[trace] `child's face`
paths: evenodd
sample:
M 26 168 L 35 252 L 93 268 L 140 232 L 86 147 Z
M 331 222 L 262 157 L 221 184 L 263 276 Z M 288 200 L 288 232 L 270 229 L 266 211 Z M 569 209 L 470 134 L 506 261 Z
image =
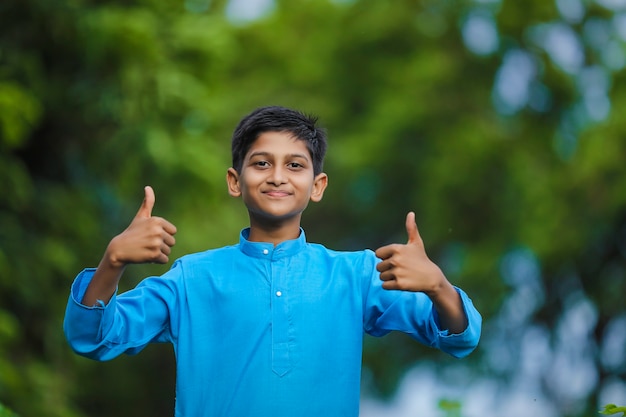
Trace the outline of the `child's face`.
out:
M 240 174 L 231 167 L 228 172 L 228 182 L 230 195 L 237 197 L 242 196 L 244 203 L 247 207 L 253 220 L 274 222 L 282 220 L 299 220 L 302 213 L 310 201 L 317 201 L 321 200 L 327 181 L 327 176 L 323 173 L 314 176 L 313 163 L 309 152 L 304 141 L 296 139 L 286 132 L 277 132 L 270 131 L 261 134 L 249 149 L 244 159 Z

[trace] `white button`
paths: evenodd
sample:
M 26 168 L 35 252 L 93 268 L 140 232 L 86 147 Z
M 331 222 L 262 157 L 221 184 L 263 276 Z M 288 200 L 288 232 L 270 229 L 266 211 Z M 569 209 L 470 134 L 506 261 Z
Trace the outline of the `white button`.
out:
M 269 253 L 268 249 L 264 249 L 263 252 L 263 254 L 267 255 Z
M 277 291 L 276 294 L 276 296 L 281 297 L 282 296 L 282 292 L 281 291 Z

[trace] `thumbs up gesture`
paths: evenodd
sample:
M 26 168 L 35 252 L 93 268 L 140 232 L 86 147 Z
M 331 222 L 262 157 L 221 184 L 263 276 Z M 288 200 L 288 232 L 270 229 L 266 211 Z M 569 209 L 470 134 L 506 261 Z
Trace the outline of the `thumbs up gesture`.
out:
M 122 267 L 128 264 L 139 263 L 168 263 L 171 248 L 175 243 L 174 235 L 177 231 L 175 225 L 160 217 L 152 216 L 152 212 L 155 202 L 155 195 L 153 190 L 150 186 L 146 186 L 144 200 L 131 223 L 123 232 L 112 239 L 107 249 L 109 259 L 113 267 Z
M 401 290 L 425 293 L 431 300 L 439 316 L 439 323 L 442 329 L 447 329 L 452 333 L 461 333 L 466 329 L 468 322 L 460 295 L 446 278 L 440 268 L 430 260 L 426 254 L 415 220 L 415 213 L 409 212 L 406 219 L 406 228 L 409 241 L 405 244 L 393 244 L 382 247 L 376 250 L 376 254 L 381 260 L 376 267 L 380 274 L 380 278 L 383 282 L 382 287 L 388 290 Z
M 403 290 L 417 292 L 424 292 L 429 295 L 436 293 L 447 281 L 440 268 L 429 259 L 427 255 L 415 221 L 415 216 L 414 212 L 409 212 L 406 218 L 406 228 L 409 241 L 405 244 L 392 244 L 376 249 L 376 256 L 382 260 L 376 267 L 380 274 L 380 278 L 383 282 L 382 287 L 389 290 Z

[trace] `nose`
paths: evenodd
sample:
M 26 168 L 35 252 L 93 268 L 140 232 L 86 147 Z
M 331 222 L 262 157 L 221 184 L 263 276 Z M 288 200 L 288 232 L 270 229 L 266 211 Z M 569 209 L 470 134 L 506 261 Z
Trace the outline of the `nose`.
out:
M 286 183 L 287 181 L 286 173 L 284 168 L 280 166 L 274 166 L 269 175 L 267 181 L 269 183 L 277 186 Z

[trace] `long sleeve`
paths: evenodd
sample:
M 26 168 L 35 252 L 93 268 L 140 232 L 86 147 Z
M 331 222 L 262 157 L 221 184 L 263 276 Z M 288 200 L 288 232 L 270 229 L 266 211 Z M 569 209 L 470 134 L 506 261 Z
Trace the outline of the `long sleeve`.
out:
M 114 294 L 107 305 L 86 306 L 80 303 L 96 269 L 85 269 L 77 276 L 72 286 L 67 305 L 64 322 L 64 331 L 69 344 L 76 353 L 94 359 L 103 361 L 111 359 L 123 353 L 136 354 L 151 342 L 166 342 L 172 339 L 171 326 L 172 320 L 176 320 L 175 307 L 177 298 L 174 280 L 167 277 L 176 274 L 175 267 L 169 273 L 161 277 L 152 277 L 144 280 L 132 290 L 121 294 Z
M 460 294 L 468 324 L 465 330 L 458 334 L 451 334 L 446 330 L 440 328 L 437 313 L 431 300 L 426 294 L 395 290 L 385 290 L 375 268 L 376 258 L 370 251 L 365 251 L 370 255 L 364 260 L 364 271 L 373 271 L 364 290 L 364 330 L 369 334 L 375 336 L 382 336 L 392 331 L 402 331 L 421 343 L 439 349 L 455 357 L 460 358 L 469 355 L 476 347 L 480 337 L 482 322 L 481 316 L 466 293 L 462 290 L 455 287 L 456 291 Z

